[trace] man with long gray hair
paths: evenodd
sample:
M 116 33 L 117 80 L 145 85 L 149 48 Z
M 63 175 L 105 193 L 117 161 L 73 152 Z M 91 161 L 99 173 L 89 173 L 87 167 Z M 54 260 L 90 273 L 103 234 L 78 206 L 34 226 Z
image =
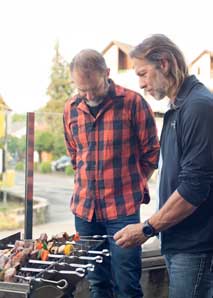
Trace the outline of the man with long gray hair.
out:
M 75 171 L 75 182 L 74 191 L 71 202 L 71 208 L 75 216 L 76 229 L 81 236 L 108 235 L 106 242 L 100 249 L 108 247 L 111 253 L 111 257 L 106 257 L 103 264 L 96 264 L 94 272 L 89 272 L 87 276 L 90 284 L 90 298 L 142 298 L 143 296 L 140 283 L 141 271 L 141 245 L 128 249 L 124 249 L 116 245 L 112 237 L 117 231 L 130 223 L 140 223 L 140 203 L 148 203 L 149 197 L 147 186 L 147 180 L 153 172 L 157 165 L 159 152 L 159 146 L 156 128 L 153 114 L 149 106 L 140 94 L 117 85 L 109 77 L 109 70 L 102 55 L 93 49 L 86 49 L 77 54 L 73 59 L 70 66 L 72 78 L 79 93 L 66 102 L 64 112 L 64 127 L 67 150 L 71 157 L 73 167 Z
M 145 222 L 127 226 L 113 236 L 117 244 L 123 247 L 130 247 L 143 243 L 153 236 L 160 232 L 162 254 L 164 255 L 169 275 L 169 298 L 187 298 L 191 297 L 204 298 L 213 298 L 213 292 L 213 135 L 212 131 L 213 119 L 213 96 L 205 86 L 193 75 L 189 75 L 183 55 L 177 46 L 167 36 L 160 34 L 155 34 L 145 40 L 133 49 L 130 55 L 133 61 L 135 71 L 139 78 L 139 86 L 159 101 L 166 97 L 170 98 L 170 109 L 164 114 L 164 122 L 161 137 L 161 155 L 159 165 L 160 182 L 159 187 L 159 210 Z

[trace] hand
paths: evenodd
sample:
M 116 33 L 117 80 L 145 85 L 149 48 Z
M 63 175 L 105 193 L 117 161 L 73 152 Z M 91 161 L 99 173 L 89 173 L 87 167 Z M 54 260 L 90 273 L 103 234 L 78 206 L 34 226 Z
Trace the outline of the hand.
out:
M 140 245 L 144 243 L 148 238 L 144 236 L 143 231 L 142 233 L 143 223 L 139 223 L 137 224 L 132 224 L 128 225 L 116 233 L 115 233 L 114 237 L 113 237 L 116 242 L 116 244 L 124 248 L 126 248 Z

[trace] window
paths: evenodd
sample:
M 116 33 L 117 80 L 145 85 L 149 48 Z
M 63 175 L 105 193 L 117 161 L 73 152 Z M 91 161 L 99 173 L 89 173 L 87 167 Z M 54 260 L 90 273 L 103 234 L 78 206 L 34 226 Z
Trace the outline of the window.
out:
M 130 59 L 127 54 L 122 51 L 119 48 L 118 53 L 118 71 L 123 70 L 127 70 L 132 68 L 132 63 Z

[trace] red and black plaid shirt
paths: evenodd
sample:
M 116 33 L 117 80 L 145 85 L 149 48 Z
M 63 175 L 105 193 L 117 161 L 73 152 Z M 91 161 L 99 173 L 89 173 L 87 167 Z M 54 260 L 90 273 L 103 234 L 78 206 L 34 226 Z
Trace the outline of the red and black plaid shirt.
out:
M 150 171 L 157 167 L 159 151 L 159 145 L 155 123 L 153 114 L 148 104 L 139 94 L 135 92 L 116 85 L 110 79 L 110 89 L 105 99 L 105 103 L 99 111 L 96 118 L 91 114 L 88 107 L 82 99 L 78 95 L 68 100 L 65 105 L 64 116 L 64 122 L 65 138 L 67 149 L 71 157 L 72 163 L 75 170 L 75 180 L 74 191 L 71 202 L 71 208 L 74 214 L 91 222 L 94 212 L 95 212 L 97 220 L 111 220 L 121 216 L 134 214 L 138 210 L 141 203 L 145 203 L 148 196 L 143 194 L 147 187 L 147 177 Z

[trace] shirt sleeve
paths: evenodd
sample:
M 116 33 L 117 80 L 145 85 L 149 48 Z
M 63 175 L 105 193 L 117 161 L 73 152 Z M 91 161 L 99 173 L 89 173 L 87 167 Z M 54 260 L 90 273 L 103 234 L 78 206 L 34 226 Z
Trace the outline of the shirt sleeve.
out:
M 141 168 L 146 177 L 149 177 L 149 173 L 156 169 L 158 165 L 159 153 L 160 148 L 156 125 L 153 112 L 147 102 L 139 95 L 136 96 L 135 106 L 132 108 L 134 115 L 131 116 L 134 120 L 134 128 L 136 132 L 139 144 L 139 148 L 140 160 Z
M 195 206 L 199 206 L 202 202 L 208 198 L 208 197 L 213 179 L 213 135 L 212 131 L 213 115 L 213 106 L 205 102 L 199 102 L 188 105 L 180 117 L 180 134 L 179 134 L 181 149 L 181 170 L 178 178 L 180 183 L 177 190 L 183 198 Z
M 63 117 L 64 133 L 65 143 L 67 151 L 67 154 L 71 157 L 71 161 L 74 171 L 76 168 L 76 144 L 72 136 L 71 129 L 70 130 L 71 118 L 71 110 L 70 112 L 71 106 L 68 100 L 65 105 Z

